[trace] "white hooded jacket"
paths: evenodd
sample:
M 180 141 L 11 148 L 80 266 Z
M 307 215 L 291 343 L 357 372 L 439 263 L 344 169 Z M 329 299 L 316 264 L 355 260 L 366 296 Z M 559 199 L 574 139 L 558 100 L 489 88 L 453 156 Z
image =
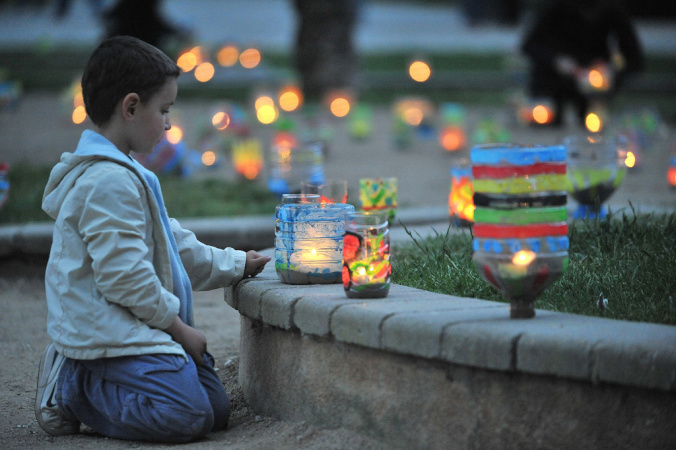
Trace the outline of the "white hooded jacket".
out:
M 48 331 L 58 351 L 68 358 L 88 359 L 157 353 L 186 354 L 164 329 L 172 324 L 178 314 L 181 300 L 173 294 L 170 249 L 162 226 L 161 211 L 148 184 L 140 172 L 144 168 L 121 152 L 103 136 L 91 130 L 85 130 L 74 153 L 64 153 L 52 171 L 43 198 L 43 210 L 56 220 L 51 251 L 45 277 L 48 309 Z M 170 225 L 185 270 L 195 290 L 207 290 L 232 285 L 243 277 L 246 253 L 228 248 L 222 250 L 200 243 L 193 233 L 180 227 L 178 222 L 172 219 Z

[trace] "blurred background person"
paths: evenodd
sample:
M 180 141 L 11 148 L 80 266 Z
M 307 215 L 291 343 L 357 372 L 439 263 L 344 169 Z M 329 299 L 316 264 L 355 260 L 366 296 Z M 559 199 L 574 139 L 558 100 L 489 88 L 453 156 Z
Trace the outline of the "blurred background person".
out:
M 531 64 L 529 84 L 529 95 L 533 98 L 548 98 L 554 102 L 556 115 L 553 125 L 562 124 L 565 104 L 572 103 L 576 116 L 583 124 L 595 94 L 606 103 L 618 92 L 626 76 L 643 70 L 645 63 L 642 49 L 630 17 L 617 5 L 604 0 L 557 0 L 536 19 L 532 28 L 526 33 L 521 49 L 529 59 Z M 585 77 L 589 70 L 596 67 L 601 68 L 608 84 L 594 93 L 585 88 Z
M 357 56 L 353 41 L 355 24 L 358 16 L 359 0 L 294 0 L 294 6 L 298 19 L 298 25 L 295 37 L 295 46 L 294 65 L 301 78 L 304 96 L 311 101 L 319 100 L 328 91 L 334 89 L 350 89 L 354 87 L 357 70 Z

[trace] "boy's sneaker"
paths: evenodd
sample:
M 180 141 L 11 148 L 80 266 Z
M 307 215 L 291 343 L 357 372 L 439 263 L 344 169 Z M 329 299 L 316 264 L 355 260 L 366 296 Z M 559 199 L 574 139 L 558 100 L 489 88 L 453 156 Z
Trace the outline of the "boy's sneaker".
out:
M 37 421 L 43 430 L 49 434 L 54 436 L 75 434 L 79 433 L 80 422 L 66 418 L 58 406 L 55 398 L 56 388 L 59 373 L 63 364 L 65 357 L 59 354 L 54 347 L 52 342 L 47 347 L 41 359 L 38 372 L 37 389 L 35 404 L 35 413 Z

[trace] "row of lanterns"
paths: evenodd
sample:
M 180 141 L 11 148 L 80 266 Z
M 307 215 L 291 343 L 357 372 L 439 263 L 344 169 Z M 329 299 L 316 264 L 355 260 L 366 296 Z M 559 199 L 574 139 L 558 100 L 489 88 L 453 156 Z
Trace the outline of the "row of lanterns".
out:
M 346 294 L 350 298 L 381 298 L 388 295 L 391 274 L 389 238 L 389 222 L 396 212 L 396 179 L 364 179 L 360 181 L 361 211 L 355 211 L 355 207 L 347 203 L 347 182 L 343 180 L 329 181 L 323 184 L 303 183 L 303 192 L 299 194 L 283 194 L 275 213 L 275 268 L 281 282 L 289 284 L 319 284 L 342 283 Z
M 586 218 L 605 217 L 606 213 L 603 205 L 621 184 L 627 172 L 625 161 L 627 152 L 625 142 L 621 137 L 600 135 L 575 135 L 564 138 L 562 149 L 567 150 L 568 171 L 565 176 L 559 175 L 551 175 L 542 181 L 550 184 L 554 182 L 558 183 L 561 191 L 570 194 L 580 205 L 574 212 L 574 218 Z M 457 225 L 465 226 L 475 221 L 475 205 L 473 201 L 478 185 L 484 182 L 475 179 L 476 171 L 470 170 L 469 162 L 465 159 L 461 159 L 450 169 L 451 183 L 448 205 L 451 218 Z M 538 178 L 529 177 L 528 183 L 532 190 Z M 474 146 L 472 153 L 483 147 Z

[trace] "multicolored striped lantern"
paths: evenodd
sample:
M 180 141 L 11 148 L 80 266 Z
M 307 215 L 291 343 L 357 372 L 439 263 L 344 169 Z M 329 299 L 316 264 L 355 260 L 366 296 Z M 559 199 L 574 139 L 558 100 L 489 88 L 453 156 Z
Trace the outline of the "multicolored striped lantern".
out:
M 389 292 L 391 272 L 389 237 L 387 214 L 381 213 L 356 212 L 347 214 L 344 237 L 342 279 L 347 298 L 382 298 L 387 296 Z
M 472 147 L 471 154 L 475 210 L 473 233 L 473 259 L 480 274 L 492 285 L 510 299 L 510 318 L 530 318 L 535 316 L 534 301 L 543 291 L 563 274 L 568 264 L 566 151 L 564 146 L 538 147 L 523 147 L 506 144 L 491 144 Z
M 397 199 L 397 185 L 398 181 L 396 177 L 389 177 L 385 178 L 364 178 L 360 179 L 360 201 L 362 210 L 368 212 L 386 212 L 388 216 L 389 221 L 392 221 L 395 217 L 398 204 Z
M 354 212 L 354 206 L 347 204 L 320 204 L 318 195 L 306 196 L 302 194 L 284 199 L 276 209 L 275 240 L 275 266 L 279 279 L 285 284 L 319 284 L 340 283 L 342 275 L 343 239 L 345 228 L 346 213 Z

